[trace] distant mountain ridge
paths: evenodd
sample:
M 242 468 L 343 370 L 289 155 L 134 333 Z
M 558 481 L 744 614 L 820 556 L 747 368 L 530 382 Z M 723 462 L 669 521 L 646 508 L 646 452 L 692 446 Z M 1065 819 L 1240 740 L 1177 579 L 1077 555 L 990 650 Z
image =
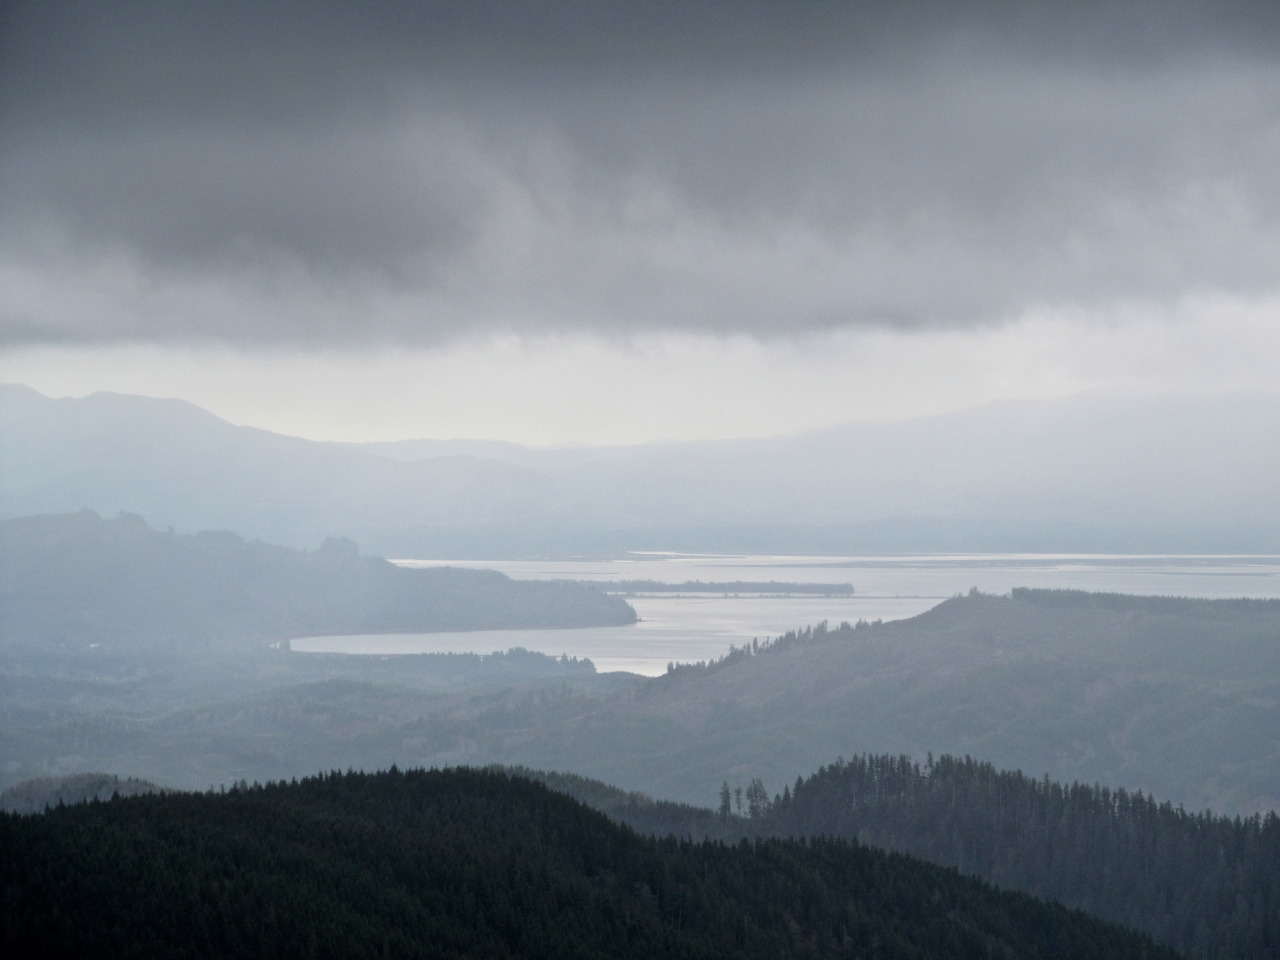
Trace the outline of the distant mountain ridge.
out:
M 0 516 L 94 509 L 106 513 L 133 512 L 182 530 L 222 528 L 299 547 L 342 535 L 383 556 L 456 557 L 606 553 L 632 549 L 714 550 L 752 552 L 965 551 L 1122 552 L 1280 552 L 1280 501 L 1273 495 L 1280 462 L 1280 393 L 1247 393 L 1120 398 L 1085 396 L 1056 401 L 994 404 L 958 413 L 893 422 L 857 423 L 771 439 L 543 449 L 482 441 L 409 441 L 393 444 L 322 444 L 230 424 L 186 402 L 107 394 L 53 401 L 24 386 L 0 386 Z

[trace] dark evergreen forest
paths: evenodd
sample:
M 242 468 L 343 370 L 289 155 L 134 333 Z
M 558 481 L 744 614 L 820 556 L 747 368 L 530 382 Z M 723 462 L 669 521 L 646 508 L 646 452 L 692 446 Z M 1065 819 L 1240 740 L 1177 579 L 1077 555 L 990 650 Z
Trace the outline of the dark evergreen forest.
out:
M 982 877 L 998 885 L 1050 898 L 1153 934 L 1196 957 L 1219 959 L 1280 957 L 1280 818 L 1275 813 L 1235 819 L 1185 811 L 1141 793 L 1080 784 L 1065 785 L 998 770 L 989 764 L 947 757 L 921 765 L 907 758 L 865 756 L 827 766 L 797 783 L 758 815 L 765 833 L 857 837 L 861 842 L 902 851 Z
M 332 773 L 289 784 L 242 786 L 223 793 L 150 795 L 59 808 L 38 816 L 0 816 L 0 937 L 7 957 L 656 957 L 1041 958 L 1174 958 L 1178 955 L 1138 933 L 899 854 L 874 851 L 847 840 L 716 842 L 646 838 L 535 782 L 493 771 L 392 771 L 380 774 Z
M 530 774 L 648 834 L 715 838 L 731 842 L 746 837 L 840 837 L 903 852 L 980 877 L 999 886 L 1054 900 L 1149 933 L 1195 957 L 1210 960 L 1248 960 L 1280 956 L 1280 818 L 1274 812 L 1242 819 L 1188 812 L 1138 792 L 1037 779 L 969 759 L 946 756 L 921 764 L 907 757 L 864 755 L 825 766 L 770 798 L 761 780 L 723 787 L 720 812 L 658 801 L 565 774 Z

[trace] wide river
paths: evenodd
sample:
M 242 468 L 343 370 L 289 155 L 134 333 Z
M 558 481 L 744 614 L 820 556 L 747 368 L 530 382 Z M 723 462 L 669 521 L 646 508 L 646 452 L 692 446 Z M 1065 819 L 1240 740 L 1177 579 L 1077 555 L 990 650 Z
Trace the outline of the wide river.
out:
M 913 616 L 975 586 L 984 593 L 1004 594 L 1016 586 L 1077 589 L 1146 595 L 1280 598 L 1280 556 L 956 555 L 829 557 L 636 553 L 617 559 L 569 561 L 395 561 L 406 566 L 446 566 L 495 569 L 517 579 L 633 580 L 726 582 L 739 581 L 852 584 L 856 593 L 850 597 L 721 595 L 638 597 L 629 599 L 642 621 L 624 627 L 322 637 L 292 641 L 295 651 L 379 654 L 433 652 L 490 652 L 519 647 L 551 654 L 590 658 L 601 671 L 623 670 L 649 675 L 664 673 L 668 663 L 715 659 L 734 646 L 823 621 L 891 620 Z

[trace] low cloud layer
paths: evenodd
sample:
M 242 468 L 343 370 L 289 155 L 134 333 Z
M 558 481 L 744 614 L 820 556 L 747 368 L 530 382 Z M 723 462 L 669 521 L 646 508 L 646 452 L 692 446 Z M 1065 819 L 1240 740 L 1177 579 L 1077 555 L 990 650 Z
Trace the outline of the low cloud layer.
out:
M 1271 3 L 1002 4 L 480 3 L 325 4 L 10 3 L 0 19 L 0 336 L 7 344 L 133 342 L 325 345 L 356 343 L 427 345 L 492 333 L 743 333 L 767 337 L 847 327 L 952 328 L 994 323 L 1046 308 L 1106 313 L 1135 303 L 1172 306 L 1202 296 L 1267 297 L 1280 290 L 1280 15 Z

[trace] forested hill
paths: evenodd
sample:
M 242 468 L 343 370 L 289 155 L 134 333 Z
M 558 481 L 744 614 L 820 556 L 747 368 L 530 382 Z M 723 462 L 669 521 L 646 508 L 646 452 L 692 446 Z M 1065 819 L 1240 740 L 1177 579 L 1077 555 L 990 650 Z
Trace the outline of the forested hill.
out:
M 307 653 L 273 656 L 251 688 L 239 673 L 172 670 L 167 687 L 154 676 L 105 678 L 94 661 L 75 685 L 12 674 L 0 699 L 8 770 L 0 772 L 0 784 L 95 769 L 193 789 L 238 778 L 266 779 L 346 766 L 504 764 L 573 772 L 645 794 L 713 806 L 720 783 L 760 777 L 773 793 L 839 756 L 866 753 L 975 755 L 1002 768 L 1047 772 L 1055 779 L 1135 788 L 1192 809 L 1246 815 L 1280 808 L 1280 605 L 1266 601 L 1176 601 L 1020 592 L 1012 598 L 978 595 L 956 598 L 913 620 L 799 631 L 757 645 L 745 644 L 715 665 L 680 667 L 658 678 L 583 673 L 577 665 L 545 663 L 536 670 L 498 691 L 496 663 L 480 660 L 483 685 L 412 681 L 430 695 L 402 690 L 412 676 L 440 668 L 367 657 L 340 664 Z M 336 689 L 312 680 L 361 680 Z M 82 721 L 110 715 L 107 725 Z
M 1189 813 L 1139 793 L 1078 784 L 1068 786 L 996 769 L 990 764 L 946 756 L 921 764 L 905 757 L 862 756 L 828 765 L 750 811 L 749 830 L 765 835 L 838 836 L 905 852 L 978 875 L 998 885 L 1051 898 L 1153 934 L 1195 956 L 1223 960 L 1280 956 L 1280 818 L 1274 813 L 1242 819 Z
M 110 521 L 84 510 L 74 514 L 28 517 L 0 522 L 0 629 L 9 644 L 80 649 L 90 644 L 141 647 L 162 642 L 169 648 L 196 648 L 230 639 L 263 640 L 310 635 L 607 625 L 633 622 L 636 615 L 628 604 L 586 585 L 514 581 L 497 572 L 451 568 L 405 569 L 378 558 L 359 556 L 354 542 L 333 540 L 310 552 L 243 540 L 232 533 L 173 534 L 153 530 L 140 518 L 128 515 Z
M 517 771 L 571 796 L 648 835 L 736 840 L 766 837 L 841 837 L 906 853 L 980 877 L 999 886 L 1052 899 L 1143 931 L 1204 960 L 1248 960 L 1280 956 L 1280 818 L 1274 813 L 1242 819 L 1189 813 L 1140 793 L 1033 778 L 966 758 L 944 757 L 920 763 L 908 757 L 862 755 L 828 765 L 770 798 L 761 781 L 724 783 L 719 811 L 660 800 L 575 775 L 525 770 Z
M 765 841 L 739 846 L 646 839 L 540 784 L 490 771 L 397 772 L 330 774 L 287 785 L 235 789 L 227 793 L 152 795 L 53 810 L 41 816 L 0 815 L 0 932 L 6 956 L 365 957 L 690 957 L 1035 958 L 1172 959 L 1178 955 L 1137 933 L 907 857 L 870 850 L 845 841 Z
M 1006 597 L 977 594 L 953 598 L 914 618 L 884 623 L 809 627 L 758 645 L 744 644 L 713 664 L 676 666 L 640 704 L 646 711 L 661 708 L 688 729 L 702 732 L 698 748 L 704 756 L 715 751 L 724 772 L 751 771 L 776 788 L 841 754 L 883 752 L 923 757 L 928 752 L 978 756 L 1003 768 L 1046 771 L 1061 781 L 1099 782 L 1142 789 L 1187 807 L 1248 815 L 1280 806 L 1280 600 L 1214 600 L 1019 589 Z M 639 784 L 621 765 L 576 769 L 601 779 L 681 799 L 694 799 L 673 776 L 659 782 L 663 770 L 680 769 L 666 747 L 652 786 Z M 531 766 L 563 766 L 526 755 L 518 760 Z

